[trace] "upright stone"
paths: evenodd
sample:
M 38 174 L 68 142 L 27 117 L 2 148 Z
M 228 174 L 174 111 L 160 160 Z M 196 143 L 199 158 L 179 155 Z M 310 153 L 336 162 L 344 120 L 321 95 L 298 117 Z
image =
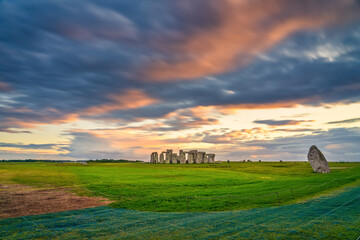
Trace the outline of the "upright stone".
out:
M 194 159 L 195 161 L 194 157 L 194 153 L 190 152 L 188 154 L 188 164 L 196 163 L 195 162 Z
M 202 163 L 207 163 L 208 161 L 206 152 L 203 152 L 202 157 Z
M 150 163 L 158 163 L 158 153 L 156 152 L 152 152 L 151 155 L 150 159 Z
M 172 150 L 171 149 L 167 149 L 165 163 L 170 163 L 172 158 Z
M 199 164 L 199 163 L 203 163 L 203 152 L 198 152 L 196 158 L 196 163 Z
M 325 157 L 318 148 L 314 145 L 310 147 L 307 157 L 312 167 L 314 172 L 319 173 L 330 173 L 331 171 L 329 167 L 328 163 Z
M 177 161 L 177 154 L 176 153 L 172 153 L 172 157 L 171 158 L 170 163 L 175 164 L 179 163 Z
M 151 153 L 150 158 L 150 163 L 155 163 L 152 161 L 154 161 L 153 157 L 153 153 Z
M 154 163 L 158 163 L 159 161 L 159 159 L 158 152 L 154 152 Z
M 193 162 L 191 163 L 198 163 L 196 162 L 197 158 L 197 152 L 198 154 L 197 150 L 190 150 L 191 155 L 192 153 L 193 158 Z
M 206 154 L 206 158 L 204 159 L 206 159 L 206 163 L 214 163 L 214 158 L 215 154 Z
M 162 152 L 160 155 L 160 159 L 159 162 L 161 163 L 165 163 L 164 154 L 166 154 L 166 152 Z
M 179 160 L 180 164 L 185 164 L 186 163 L 185 152 L 182 150 L 180 150 L 179 153 Z
M 209 163 L 215 163 L 215 154 L 209 154 Z

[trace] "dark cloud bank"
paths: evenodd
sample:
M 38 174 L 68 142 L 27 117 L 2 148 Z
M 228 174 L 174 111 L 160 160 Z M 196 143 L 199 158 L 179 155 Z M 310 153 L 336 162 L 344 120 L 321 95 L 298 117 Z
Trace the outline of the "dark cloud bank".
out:
M 357 17 L 339 17 L 338 22 L 350 22 L 351 24 L 339 26 L 330 22 L 325 30 L 317 31 L 304 31 L 300 28 L 298 33 L 289 37 L 284 43 L 263 55 L 256 57 L 238 70 L 226 71 L 215 76 L 217 80 L 201 77 L 193 81 L 181 80 L 160 83 L 148 80 L 144 74 L 140 79 L 138 74 L 147 63 L 160 60 L 169 61 L 178 54 L 178 48 L 170 46 L 203 33 L 210 33 L 215 29 L 220 28 L 225 20 L 222 10 L 227 6 L 226 1 L 221 4 L 216 1 L 139 1 L 135 2 L 93 1 L 21 1 L 0 1 L 0 77 L 2 94 L 13 101 L 5 102 L 6 108 L 1 108 L 1 115 L 9 119 L 22 119 L 26 121 L 50 122 L 66 114 L 77 113 L 86 108 L 110 102 L 108 94 L 120 94 L 125 89 L 141 89 L 146 93 L 161 100 L 158 104 L 138 109 L 116 111 L 96 117 L 105 119 L 110 118 L 158 117 L 179 108 L 203 105 L 246 104 L 264 104 L 295 101 L 305 104 L 316 105 L 325 102 L 354 102 L 359 100 L 359 87 L 360 75 L 359 64 L 360 54 L 359 35 L 360 29 L 355 22 Z M 338 7 L 337 11 L 356 11 L 359 6 L 355 3 L 341 4 L 336 1 L 319 1 L 315 3 L 300 3 L 292 1 L 266 1 L 265 7 L 269 8 L 264 16 L 268 21 L 269 29 L 271 24 L 278 24 L 292 20 L 293 16 L 314 18 L 314 22 L 319 20 L 311 15 L 307 16 L 306 4 L 320 11 L 325 6 L 330 15 L 334 7 Z M 304 53 L 316 51 L 316 46 L 330 45 L 337 55 L 330 61 L 323 55 L 309 57 Z M 282 9 L 291 9 L 291 14 L 280 16 L 272 12 L 271 3 L 275 6 L 282 4 Z M 2 129 L 11 127 L 11 121 L 2 120 Z M 26 108 L 32 111 L 13 111 L 19 108 Z M 235 94 L 226 94 L 226 90 L 231 90 Z M 232 34 L 243 34 L 242 29 Z M 158 41 L 167 48 L 157 46 Z M 266 32 L 267 25 L 260 27 Z M 327 13 L 320 12 L 325 18 Z
M 76 114 L 81 118 L 117 120 L 119 124 L 137 119 L 160 117 L 177 109 L 213 105 L 218 106 L 231 105 L 254 106 L 266 104 L 290 104 L 320 105 L 326 103 L 351 103 L 360 101 L 360 52 L 359 1 L 264 1 L 262 10 L 248 15 L 249 20 L 256 20 L 256 29 L 241 29 L 233 28 L 230 17 L 238 15 L 229 12 L 229 1 L 188 0 L 176 1 L 159 0 L 149 1 L 70 1 L 40 0 L 34 1 L 22 0 L 16 1 L 2 0 L 0 7 L 0 131 L 14 133 L 18 132 L 25 133 L 21 128 L 27 128 L 32 123 L 65 123 L 70 114 Z M 193 63 L 194 69 L 188 69 L 189 73 L 202 68 L 198 60 L 212 53 L 202 49 L 201 44 L 208 48 L 213 42 L 201 42 L 199 49 L 194 47 L 190 39 L 215 38 L 226 41 L 226 36 L 217 34 L 222 28 L 232 30 L 234 35 L 245 36 L 246 32 L 259 31 L 265 33 L 253 42 L 261 42 L 262 46 L 245 45 L 250 51 L 241 50 L 228 61 L 231 66 L 205 72 L 200 76 L 197 71 L 193 80 L 179 71 L 179 78 L 169 75 L 168 79 L 155 80 L 153 74 L 143 73 L 154 63 L 164 63 L 175 72 L 182 63 Z M 158 99 L 157 103 L 136 108 L 116 110 L 90 116 L 83 113 L 85 109 L 111 103 L 110 95 L 119 94 L 128 89 L 139 89 L 148 96 Z M 281 35 L 281 27 L 286 23 L 300 21 L 303 27 L 286 32 L 286 37 L 265 48 L 269 36 L 265 32 L 276 31 Z M 256 123 L 279 126 L 291 123 L 273 120 L 260 120 Z M 264 145 L 267 151 L 272 147 L 281 148 L 276 141 Z M 307 19 L 314 22 L 316 29 L 305 23 Z M 255 4 L 243 7 L 250 10 L 257 9 Z M 342 134 L 352 134 L 351 130 L 343 130 Z M 165 64 L 155 64 L 154 70 Z M 317 135 L 319 141 L 327 139 Z M 214 41 L 214 47 L 222 43 Z M 210 58 L 216 64 L 216 59 Z

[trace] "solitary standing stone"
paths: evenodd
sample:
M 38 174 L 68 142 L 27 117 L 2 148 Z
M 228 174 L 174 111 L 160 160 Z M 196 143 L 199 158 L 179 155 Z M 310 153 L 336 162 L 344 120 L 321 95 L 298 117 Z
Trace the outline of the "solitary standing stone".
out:
M 326 159 L 319 149 L 314 145 L 310 147 L 308 155 L 308 160 L 310 163 L 312 167 L 314 172 L 319 173 L 330 173 L 331 171 L 328 165 L 328 163 Z

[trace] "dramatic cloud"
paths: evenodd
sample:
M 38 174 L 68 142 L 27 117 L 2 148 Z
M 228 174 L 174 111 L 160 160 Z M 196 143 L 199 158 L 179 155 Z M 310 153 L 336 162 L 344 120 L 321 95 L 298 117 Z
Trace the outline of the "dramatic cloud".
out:
M 118 110 L 130 109 L 134 109 L 150 105 L 159 101 L 155 99 L 146 95 L 143 91 L 134 89 L 130 89 L 115 95 L 115 94 L 108 96 L 111 102 L 97 106 L 91 107 L 84 110 L 79 114 L 86 115 L 99 115 L 105 113 L 112 112 Z
M 307 122 L 301 117 L 258 116 L 250 119 L 245 128 L 227 119 L 229 124 L 221 122 L 221 118 L 231 118 L 234 113 L 259 109 L 292 109 L 304 106 L 327 107 L 351 105 L 360 101 L 360 2 L 356 0 L 269 0 L 259 1 L 237 0 L 141 0 L 137 1 L 87 0 L 72 1 L 68 0 L 1 0 L 0 5 L 0 136 L 13 145 L 20 139 L 32 137 L 35 141 L 45 126 L 58 125 L 58 140 L 71 141 L 63 156 L 71 158 L 84 158 L 94 156 L 85 152 L 87 142 L 94 146 L 93 154 L 102 155 L 131 154 L 137 151 L 145 152 L 168 141 L 174 146 L 181 141 L 189 148 L 192 141 L 204 149 L 217 143 L 230 144 L 233 139 L 242 138 L 251 141 L 251 134 L 272 139 L 280 134 L 311 133 L 311 128 L 325 130 L 332 124 L 356 122 L 355 115 L 344 121 L 323 120 L 325 127 L 319 122 Z M 113 136 L 117 139 L 116 143 L 91 131 L 96 128 L 103 129 L 111 128 L 117 129 Z M 128 145 L 118 136 L 130 136 L 131 140 L 142 142 L 132 131 L 145 139 L 146 149 L 139 145 Z M 214 132 L 216 128 L 230 128 L 225 132 Z M 108 149 L 109 142 L 117 146 Z M 312 113 L 306 118 L 314 119 Z M 166 135 L 167 139 L 156 139 Z M 68 136 L 64 132 L 75 133 Z M 320 126 L 308 126 L 316 123 Z
M 200 1 L 186 0 L 177 3 L 179 20 L 194 19 L 195 21 L 185 21 L 182 31 L 176 35 L 171 32 L 165 37 L 176 38 L 172 41 L 161 39 L 160 49 L 165 52 L 165 56 L 151 65 L 147 73 L 151 79 L 160 80 L 197 78 L 214 74 L 218 74 L 230 69 L 249 63 L 254 56 L 268 49 L 293 33 L 304 30 L 313 30 L 332 24 L 337 24 L 359 18 L 359 3 L 355 1 L 325 1 L 269 0 L 259 1 L 210 0 Z M 202 14 L 198 15 L 201 10 Z
M 359 72 L 357 67 L 359 48 L 359 28 L 334 28 L 341 34 L 335 34 L 333 28 L 326 32 L 305 32 L 325 26 L 335 27 L 339 24 L 355 21 L 360 14 L 357 1 L 294 1 L 268 0 L 261 3 L 249 1 L 140 1 L 136 3 L 125 3 L 82 1 L 75 3 L 68 1 L 2 1 L 0 11 L 0 55 L 1 89 L 13 90 L 12 102 L 8 103 L 6 111 L 11 115 L 20 108 L 30 110 L 20 118 L 28 121 L 50 123 L 50 118 L 59 119 L 59 115 L 73 117 L 89 112 L 88 117 L 108 119 L 161 117 L 180 108 L 214 105 L 229 109 L 252 108 L 292 107 L 301 104 L 319 104 L 323 102 L 354 101 L 357 95 Z M 137 91 L 137 104 L 143 96 L 147 102 L 133 105 L 131 110 L 121 106 L 129 91 Z M 204 76 L 217 72 L 217 77 L 196 78 L 197 82 L 153 83 L 151 79 L 179 79 Z M 272 50 L 273 45 L 288 38 L 288 42 Z M 3 129 L 20 126 L 8 124 Z M 228 68 L 235 70 L 228 74 Z M 239 64 L 244 67 L 237 70 Z M 301 31 L 298 35 L 290 34 Z

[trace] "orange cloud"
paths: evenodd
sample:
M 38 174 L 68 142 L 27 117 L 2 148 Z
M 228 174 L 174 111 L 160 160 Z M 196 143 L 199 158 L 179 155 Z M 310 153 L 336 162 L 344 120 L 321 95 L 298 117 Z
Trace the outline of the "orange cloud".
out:
M 290 108 L 313 102 L 317 102 L 315 101 L 321 99 L 317 96 L 309 98 L 297 99 L 289 101 L 287 100 L 270 103 L 253 103 L 235 104 L 220 106 L 215 106 L 215 107 L 219 113 L 226 115 L 227 114 L 232 114 L 241 109 L 267 109 L 286 108 Z
M 9 130 L 9 128 L 34 128 L 40 125 L 55 124 L 61 124 L 75 122 L 83 116 L 93 116 L 107 113 L 112 111 L 138 108 L 150 105 L 159 101 L 158 99 L 153 98 L 149 96 L 141 90 L 133 89 L 129 89 L 118 95 L 113 94 L 108 97 L 110 101 L 108 103 L 88 108 L 80 111 L 76 113 L 71 113 L 63 115 L 57 109 L 49 108 L 42 112 L 33 114 L 37 114 L 36 120 L 23 120 L 16 118 L 8 117 L 3 120 L 3 124 L 7 126 L 4 131 L 16 131 L 12 130 Z M 18 113 L 32 112 L 33 111 L 27 108 L 18 108 L 16 109 L 11 109 L 11 112 Z
M 23 128 L 27 129 L 34 128 L 39 125 L 56 124 L 60 124 L 73 122 L 77 120 L 78 120 L 78 114 L 68 114 L 61 117 L 56 117 L 56 118 L 49 116 L 43 116 L 42 121 L 25 121 L 15 118 L 8 117 L 4 122 L 7 125 L 12 126 L 14 126 L 10 128 Z M 13 112 L 19 111 L 21 111 L 18 109 Z
M 228 0 L 220 1 L 216 0 L 204 3 L 213 6 L 215 14 L 214 18 L 218 18 L 217 24 L 208 28 L 199 28 L 175 41 L 160 41 L 158 48 L 170 56 L 170 60 L 154 59 L 145 69 L 143 73 L 145 79 L 152 81 L 170 81 L 176 79 L 192 79 L 220 73 L 249 63 L 256 55 L 269 49 L 293 33 L 303 30 L 314 30 L 329 25 L 341 23 L 360 17 L 358 4 L 354 1 L 347 0 L 343 1 L 334 0 L 324 1 L 302 0 L 274 0 L 252 1 Z M 181 1 L 179 8 L 184 10 L 184 14 L 188 13 L 186 9 L 191 8 L 191 1 Z
M 144 91 L 136 89 L 129 89 L 119 94 L 113 94 L 109 96 L 110 102 L 105 104 L 88 108 L 80 112 L 81 115 L 93 116 L 94 115 L 102 114 L 118 110 L 131 109 L 143 107 L 158 102 L 159 100 L 151 97 L 147 95 Z

